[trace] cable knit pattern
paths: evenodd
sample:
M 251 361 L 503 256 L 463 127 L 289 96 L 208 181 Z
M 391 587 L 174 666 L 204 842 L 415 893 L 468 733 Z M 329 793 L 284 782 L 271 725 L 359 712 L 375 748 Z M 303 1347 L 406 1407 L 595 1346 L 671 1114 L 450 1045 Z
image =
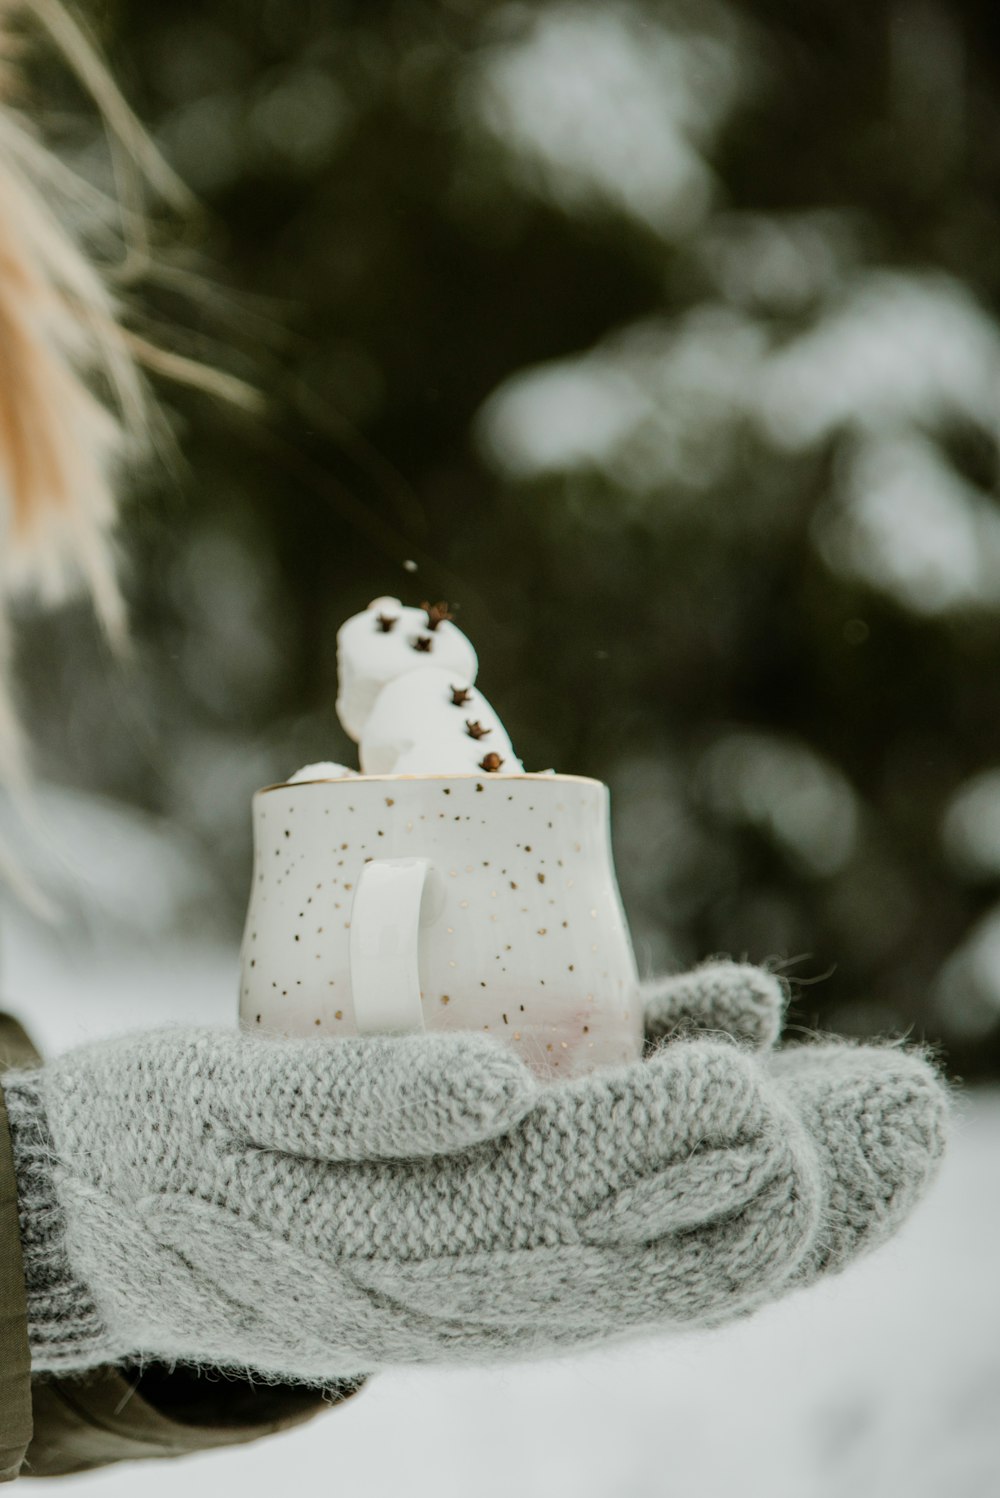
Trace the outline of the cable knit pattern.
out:
M 926 1061 L 898 1049 L 816 1045 L 771 1058 L 728 1040 L 694 1035 L 653 1046 L 646 1061 L 543 1087 L 496 1038 L 471 1034 L 298 1041 L 213 1030 L 174 1029 L 120 1037 L 69 1053 L 36 1072 L 9 1073 L 2 1079 L 15 1127 L 15 1159 L 24 1198 L 35 1368 L 63 1371 L 131 1358 L 193 1362 L 316 1383 L 405 1363 L 481 1363 L 528 1358 L 672 1327 L 718 1325 L 843 1264 L 897 1227 L 925 1187 L 943 1147 L 948 1094 Z M 761 987 L 734 964 L 717 964 L 700 988 L 709 1006 L 729 977 L 728 1013 L 759 1012 Z

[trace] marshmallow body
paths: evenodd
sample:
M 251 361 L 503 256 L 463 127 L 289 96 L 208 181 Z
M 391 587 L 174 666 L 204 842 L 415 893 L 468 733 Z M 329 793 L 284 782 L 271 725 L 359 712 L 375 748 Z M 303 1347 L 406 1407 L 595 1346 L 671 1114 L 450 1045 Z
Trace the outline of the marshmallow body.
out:
M 404 674 L 383 687 L 363 729 L 360 745 L 360 760 L 363 774 L 428 774 L 523 773 L 523 764 L 516 758 L 509 738 L 488 701 L 469 682 L 453 672 L 434 667 Z M 497 753 L 503 762 L 498 773 L 482 769 L 485 757 Z M 467 693 L 464 700 L 457 704 L 453 697 Z
M 471 643 L 451 621 L 444 621 L 431 630 L 424 609 L 404 607 L 397 598 L 383 597 L 374 600 L 365 611 L 349 618 L 338 632 L 338 695 L 336 707 L 341 724 L 352 739 L 360 742 L 368 717 L 385 685 L 405 675 L 422 675 L 429 670 L 445 670 L 454 673 L 456 682 L 474 682 L 479 664 Z

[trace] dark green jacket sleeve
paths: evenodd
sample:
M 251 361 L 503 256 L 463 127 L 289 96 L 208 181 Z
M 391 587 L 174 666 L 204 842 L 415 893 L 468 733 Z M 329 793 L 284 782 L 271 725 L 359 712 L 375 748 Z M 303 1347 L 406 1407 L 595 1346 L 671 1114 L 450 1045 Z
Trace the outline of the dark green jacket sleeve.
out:
M 245 1443 L 298 1425 L 356 1393 L 366 1379 L 347 1380 L 322 1393 L 298 1385 L 258 1385 L 231 1375 L 211 1374 L 147 1364 L 142 1368 L 103 1367 L 78 1378 L 31 1374 L 15 1176 L 8 1123 L 0 1087 L 0 1482 L 23 1476 L 48 1477 L 84 1471 L 121 1461 L 178 1456 L 210 1448 Z M 0 1013 L 0 1068 L 33 1065 L 41 1059 L 21 1026 L 10 1016 Z

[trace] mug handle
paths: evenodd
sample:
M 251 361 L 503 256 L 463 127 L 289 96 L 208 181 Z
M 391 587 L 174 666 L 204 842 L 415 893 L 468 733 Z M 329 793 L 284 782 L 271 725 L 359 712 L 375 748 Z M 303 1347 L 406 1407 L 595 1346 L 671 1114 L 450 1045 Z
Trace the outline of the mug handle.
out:
M 435 888 L 441 881 L 429 860 L 424 858 L 373 860 L 364 866 L 356 888 L 351 912 L 350 967 L 356 1026 L 359 1035 L 421 1033 L 424 1029 L 418 960 L 419 928 L 434 921 L 444 900 L 427 897 L 442 893 Z

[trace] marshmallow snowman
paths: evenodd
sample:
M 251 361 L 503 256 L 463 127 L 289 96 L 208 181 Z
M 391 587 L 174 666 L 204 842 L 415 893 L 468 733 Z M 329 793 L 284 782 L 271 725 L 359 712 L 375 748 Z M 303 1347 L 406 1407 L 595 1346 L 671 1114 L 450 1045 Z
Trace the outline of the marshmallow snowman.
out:
M 359 742 L 367 719 L 383 687 L 400 676 L 425 669 L 443 668 L 456 673 L 456 681 L 474 682 L 479 664 L 474 649 L 464 634 L 449 620 L 446 610 L 404 607 L 397 598 L 381 597 L 374 600 L 366 610 L 347 620 L 338 632 L 338 681 L 337 714 L 347 734 Z
M 474 686 L 479 661 L 467 637 L 452 623 L 445 604 L 408 609 L 397 598 L 381 597 L 344 623 L 338 633 L 338 715 L 346 733 L 358 743 L 362 775 L 524 773 L 508 736 L 490 704 Z M 343 766 L 325 762 L 304 766 L 290 779 L 295 781 L 343 778 L 357 773 Z

